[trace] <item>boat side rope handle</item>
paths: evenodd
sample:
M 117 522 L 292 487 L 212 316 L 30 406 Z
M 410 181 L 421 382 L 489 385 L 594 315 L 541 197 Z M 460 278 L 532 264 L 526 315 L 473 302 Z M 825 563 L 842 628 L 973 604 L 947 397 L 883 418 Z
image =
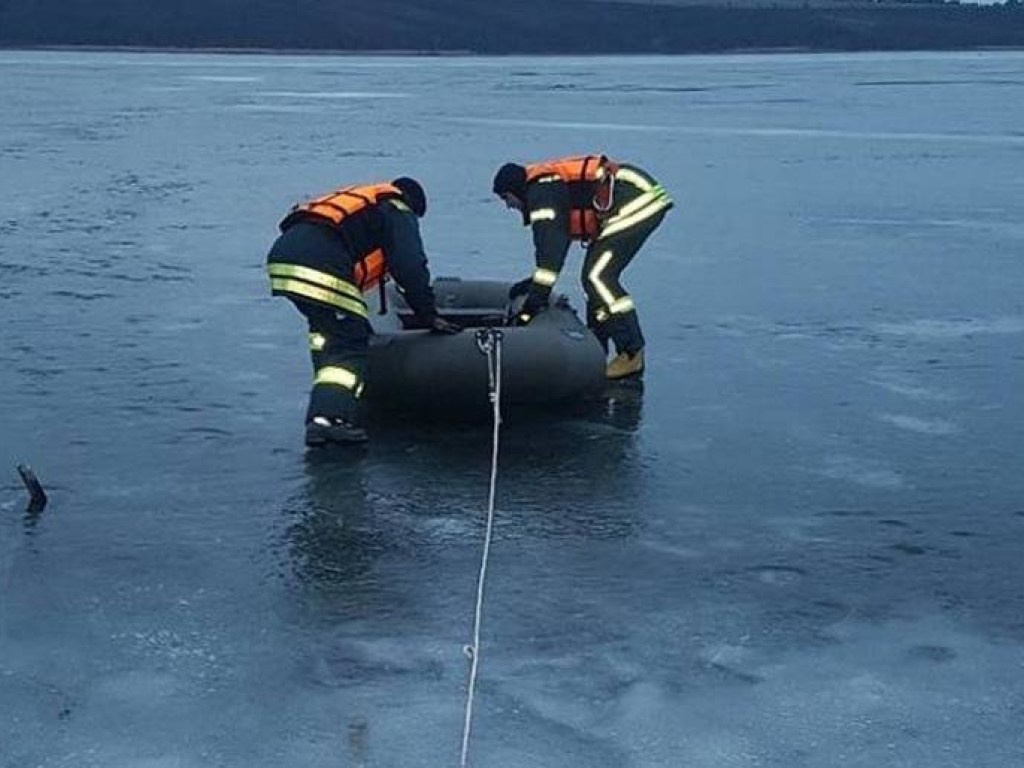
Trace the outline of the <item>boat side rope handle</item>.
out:
M 499 434 L 501 422 L 501 373 L 503 332 L 498 329 L 488 328 L 477 331 L 476 342 L 479 349 L 487 358 L 489 389 L 489 396 L 493 410 L 492 456 L 486 526 L 477 587 L 472 643 L 463 647 L 470 665 L 462 740 L 460 768 L 468 766 L 468 754 L 475 690 L 480 658 L 480 640 L 485 582 L 493 530 L 499 451 Z

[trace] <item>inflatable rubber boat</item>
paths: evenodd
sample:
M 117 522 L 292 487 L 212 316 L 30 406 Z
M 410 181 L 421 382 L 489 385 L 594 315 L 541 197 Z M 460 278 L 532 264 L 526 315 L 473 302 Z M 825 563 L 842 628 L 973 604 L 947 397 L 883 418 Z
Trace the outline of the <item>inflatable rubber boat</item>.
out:
M 501 331 L 502 358 L 501 399 L 503 408 L 554 408 L 580 403 L 599 395 L 604 389 L 606 355 L 596 337 L 582 323 L 565 296 L 553 296 L 551 306 L 526 326 L 511 327 L 507 324 L 513 308 L 508 300 L 509 282 L 437 278 L 433 284 L 439 315 L 463 326 L 464 331 L 456 335 L 435 334 L 423 329 L 399 292 L 389 283 L 386 295 L 386 313 L 370 315 L 375 332 L 371 339 L 367 375 L 367 404 L 371 411 L 412 412 L 421 417 L 452 414 L 467 416 L 490 412 L 487 356 L 478 343 L 477 329 L 495 328 Z

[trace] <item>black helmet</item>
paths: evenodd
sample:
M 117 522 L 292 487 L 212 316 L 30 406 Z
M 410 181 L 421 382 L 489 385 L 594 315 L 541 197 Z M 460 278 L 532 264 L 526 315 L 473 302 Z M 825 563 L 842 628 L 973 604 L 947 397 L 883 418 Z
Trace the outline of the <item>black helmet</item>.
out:
M 426 214 L 427 204 L 425 192 L 422 186 L 415 179 L 408 177 L 399 177 L 392 181 L 392 185 L 400 190 L 406 203 L 417 217 L 422 217 Z
M 526 178 L 526 170 L 523 166 L 512 163 L 506 163 L 497 172 L 493 181 L 493 192 L 498 195 L 513 194 L 520 198 L 525 198 Z

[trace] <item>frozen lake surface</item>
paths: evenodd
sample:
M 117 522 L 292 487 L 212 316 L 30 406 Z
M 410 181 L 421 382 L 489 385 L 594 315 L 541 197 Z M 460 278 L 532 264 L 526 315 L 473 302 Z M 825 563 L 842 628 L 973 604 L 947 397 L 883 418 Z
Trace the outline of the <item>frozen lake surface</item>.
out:
M 362 455 L 303 450 L 300 426 L 310 377 L 303 324 L 287 302 L 270 298 L 262 263 L 280 217 L 296 199 L 356 181 L 417 175 L 432 197 L 424 233 L 435 274 L 519 279 L 532 268 L 528 234 L 488 191 L 497 165 L 600 149 L 649 169 L 679 203 L 626 274 L 649 341 L 645 391 L 618 393 L 600 414 L 505 424 L 471 763 L 477 766 L 757 768 L 1006 768 L 1024 764 L 1024 204 L 1024 53 L 553 59 L 435 59 L 44 53 L 0 52 L 0 464 L 8 480 L 0 481 L 0 767 L 155 768 L 457 765 L 473 604 L 489 475 L 490 427 L 386 427 Z M 15 463 L 31 463 L 51 493 L 49 509 L 27 517 Z M 579 250 L 574 248 L 559 286 L 578 298 Z

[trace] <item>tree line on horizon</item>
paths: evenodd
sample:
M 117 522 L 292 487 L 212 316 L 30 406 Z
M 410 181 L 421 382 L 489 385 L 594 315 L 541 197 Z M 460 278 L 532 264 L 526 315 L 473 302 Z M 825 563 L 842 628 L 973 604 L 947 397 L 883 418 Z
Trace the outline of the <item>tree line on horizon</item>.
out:
M 61 46 L 384 51 L 470 52 L 490 54 L 539 53 L 666 53 L 711 52 L 748 49 L 883 50 L 1024 46 L 1024 17 L 1020 0 L 985 6 L 934 0 L 913 0 L 909 2 L 795 7 L 636 4 L 582 0 L 508 0 L 504 3 L 482 3 L 477 0 L 383 0 L 343 6 L 311 0 L 121 0 L 0 0 L 0 46 Z

